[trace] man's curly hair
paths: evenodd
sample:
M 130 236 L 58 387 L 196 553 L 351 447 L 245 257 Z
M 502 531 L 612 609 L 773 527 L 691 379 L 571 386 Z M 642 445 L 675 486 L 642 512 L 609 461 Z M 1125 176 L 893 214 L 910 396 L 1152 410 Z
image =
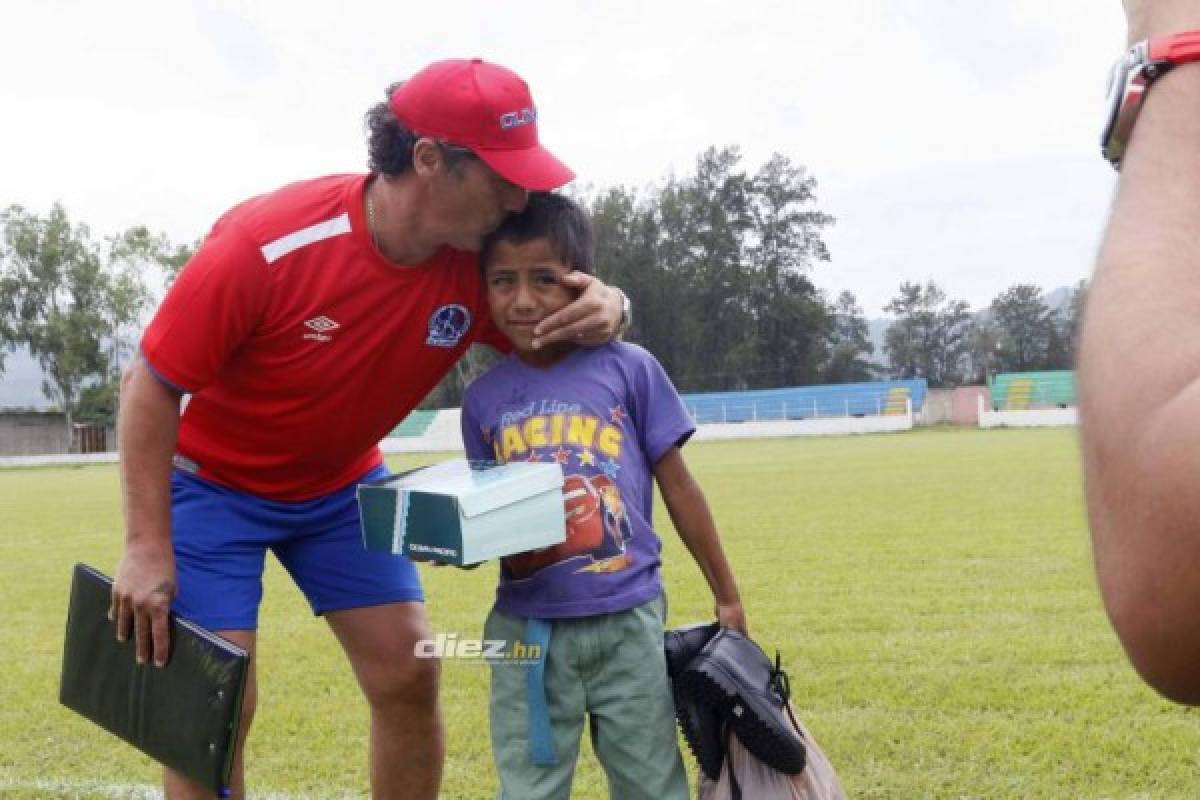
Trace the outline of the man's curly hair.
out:
M 372 106 L 365 115 L 364 122 L 367 134 L 368 170 L 388 176 L 398 176 L 411 168 L 414 145 L 419 138 L 397 119 L 388 102 L 393 91 L 403 82 L 390 85 L 385 92 L 385 100 Z M 439 141 L 447 167 L 456 174 L 463 162 L 476 157 L 470 150 Z

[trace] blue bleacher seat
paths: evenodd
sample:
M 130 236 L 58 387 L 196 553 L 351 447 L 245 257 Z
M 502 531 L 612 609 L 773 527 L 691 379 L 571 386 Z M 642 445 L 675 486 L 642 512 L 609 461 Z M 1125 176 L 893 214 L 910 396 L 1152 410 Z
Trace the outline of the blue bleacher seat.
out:
M 927 392 L 927 382 L 923 379 L 916 379 L 727 392 L 696 393 L 682 395 L 685 405 L 698 423 L 731 423 L 761 420 L 801 419 L 823 417 L 864 416 L 888 413 L 889 398 L 892 402 L 892 413 L 896 413 L 896 401 L 907 393 L 915 413 L 921 409 Z

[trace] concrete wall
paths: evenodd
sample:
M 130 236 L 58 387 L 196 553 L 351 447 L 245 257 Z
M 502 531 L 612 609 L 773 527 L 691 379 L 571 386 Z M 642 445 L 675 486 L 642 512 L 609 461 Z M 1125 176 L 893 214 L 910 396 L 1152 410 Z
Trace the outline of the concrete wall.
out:
M 67 431 L 64 414 L 56 411 L 0 411 L 0 457 L 65 454 L 79 450 L 78 441 L 74 447 Z M 109 451 L 116 451 L 115 431 L 107 429 L 104 443 Z
M 999 411 L 995 412 L 986 410 L 984 398 L 978 398 L 979 428 L 1008 427 L 1043 427 L 1072 426 L 1078 423 L 1077 409 L 1073 407 L 1064 409 L 1058 408 L 1015 411 Z
M 985 386 L 972 386 L 968 387 L 960 387 L 953 390 L 951 402 L 951 417 L 950 422 L 957 425 L 974 426 L 979 423 L 980 401 L 987 407 L 990 400 L 989 389 Z
M 66 427 L 64 415 L 59 412 L 14 412 L 0 412 L 0 456 L 12 456 L 68 453 L 70 440 Z
M 977 397 L 981 396 L 986 404 L 989 396 L 987 388 L 983 386 L 971 386 L 952 389 L 930 389 L 927 393 L 924 406 L 917 416 L 916 424 L 922 426 L 949 424 L 975 426 L 978 422 Z
M 924 406 L 917 415 L 916 424 L 922 426 L 926 426 L 946 423 L 951 421 L 952 411 L 952 391 L 947 389 L 929 389 L 926 395 Z

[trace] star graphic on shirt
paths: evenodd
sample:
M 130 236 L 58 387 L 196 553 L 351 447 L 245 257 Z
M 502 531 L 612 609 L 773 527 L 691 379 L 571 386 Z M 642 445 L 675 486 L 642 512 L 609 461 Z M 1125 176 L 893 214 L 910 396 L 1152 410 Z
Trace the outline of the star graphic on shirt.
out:
M 581 466 L 595 466 L 595 457 L 591 450 L 584 449 L 581 453 L 577 454 L 577 457 Z
M 601 468 L 609 478 L 615 480 L 616 475 L 620 467 L 611 457 L 608 461 L 600 463 Z
M 558 450 L 554 452 L 553 457 L 556 462 L 561 465 L 567 465 L 570 454 L 569 451 L 560 446 Z
M 619 403 L 618 405 L 610 409 L 610 418 L 613 424 L 618 425 L 627 417 L 627 414 Z
M 540 454 L 535 449 L 531 449 L 529 456 L 527 459 L 528 462 L 540 462 L 541 460 Z

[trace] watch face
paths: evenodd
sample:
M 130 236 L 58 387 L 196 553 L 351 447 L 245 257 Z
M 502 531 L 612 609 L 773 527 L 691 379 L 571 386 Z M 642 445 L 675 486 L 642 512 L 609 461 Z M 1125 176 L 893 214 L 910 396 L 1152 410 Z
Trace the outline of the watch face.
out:
M 1148 57 L 1148 43 L 1139 41 L 1114 65 L 1109 73 L 1108 101 L 1105 105 L 1104 130 L 1100 135 L 1100 148 L 1114 167 L 1119 167 L 1141 105 L 1141 96 L 1146 87 L 1146 69 Z
M 1104 156 L 1115 166 L 1119 165 L 1136 119 L 1146 82 L 1145 68 L 1148 62 L 1145 42 L 1137 44 L 1111 68 L 1108 85 L 1105 122 L 1101 137 L 1101 145 Z
M 1109 74 L 1106 95 L 1104 125 L 1100 139 L 1100 143 L 1105 157 L 1111 161 L 1115 160 L 1112 151 L 1112 137 L 1125 91 L 1126 75 L 1129 69 L 1128 58 L 1124 56 L 1111 67 Z M 1118 153 L 1115 159 L 1119 159 Z

